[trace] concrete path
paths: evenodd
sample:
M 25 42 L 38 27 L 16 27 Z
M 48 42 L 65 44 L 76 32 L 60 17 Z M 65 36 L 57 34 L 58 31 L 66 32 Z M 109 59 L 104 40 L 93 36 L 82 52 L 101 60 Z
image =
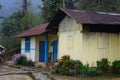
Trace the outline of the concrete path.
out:
M 32 74 L 35 78 L 37 80 L 52 80 L 50 79 L 44 74 L 43 75 L 41 70 L 29 67 L 21 67 L 21 69 L 4 69 L 4 66 L 3 69 L 0 70 L 0 80 L 33 80 L 30 78 L 31 77 L 27 75 L 28 72 L 32 73 Z
M 36 80 L 52 80 L 50 79 L 45 75 L 41 74 L 43 73 L 38 72 L 37 73 L 33 73 L 34 77 L 35 75 Z

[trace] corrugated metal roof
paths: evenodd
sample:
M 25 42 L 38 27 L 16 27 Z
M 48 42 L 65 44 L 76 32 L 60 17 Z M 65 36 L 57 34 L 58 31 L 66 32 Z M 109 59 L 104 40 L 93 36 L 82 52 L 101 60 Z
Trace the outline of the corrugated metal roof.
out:
M 89 24 L 120 24 L 120 14 L 112 13 L 99 12 L 87 11 L 74 10 L 66 9 L 60 9 L 69 16 L 76 20 L 78 23 Z
M 66 15 L 67 15 L 73 18 L 77 23 L 86 24 L 105 24 L 110 25 L 108 24 L 113 25 L 120 25 L 120 14 L 116 13 L 110 13 L 102 12 L 88 11 L 78 10 L 64 9 L 59 9 L 56 14 L 50 22 L 47 28 L 48 29 L 49 28 L 53 28 L 54 27 L 58 28 L 59 23 L 63 20 Z
M 41 24 L 27 30 L 21 33 L 14 36 L 13 37 L 13 38 L 24 37 L 33 36 L 40 35 L 46 32 L 47 32 L 46 28 L 48 24 L 49 23 L 43 23 L 45 24 Z

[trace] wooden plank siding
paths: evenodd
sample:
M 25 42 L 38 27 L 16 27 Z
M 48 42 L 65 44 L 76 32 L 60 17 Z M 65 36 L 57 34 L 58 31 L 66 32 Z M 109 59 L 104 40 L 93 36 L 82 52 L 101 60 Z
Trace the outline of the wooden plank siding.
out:
M 96 66 L 96 61 L 101 59 L 102 58 L 108 58 L 112 63 L 112 61 L 120 59 L 120 52 L 119 47 L 120 49 L 120 42 L 119 44 L 120 38 L 119 33 L 112 33 L 108 32 L 110 33 L 102 32 L 90 32 L 88 31 L 84 32 L 83 29 L 83 25 L 78 23 L 76 23 L 76 21 L 74 19 L 67 16 L 60 22 L 59 27 L 58 38 L 59 42 L 57 43 L 59 43 L 58 50 L 58 58 L 60 58 L 64 55 L 66 55 L 64 54 L 70 55 L 71 58 L 75 60 L 80 60 L 85 64 L 89 63 L 92 67 Z M 67 29 L 70 28 L 72 29 Z

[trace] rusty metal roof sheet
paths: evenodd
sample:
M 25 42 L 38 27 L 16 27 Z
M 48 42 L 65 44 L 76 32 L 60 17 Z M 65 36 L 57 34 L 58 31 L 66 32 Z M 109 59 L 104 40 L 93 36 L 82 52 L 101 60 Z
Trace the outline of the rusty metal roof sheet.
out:
M 49 23 L 43 23 L 45 24 L 41 24 L 27 30 L 21 33 L 14 36 L 13 37 L 13 38 L 24 37 L 33 36 L 40 35 L 46 32 L 47 32 L 46 28 L 48 24 Z
M 63 20 L 66 15 L 72 17 L 77 23 L 86 24 L 107 24 L 110 25 L 108 24 L 113 25 L 120 25 L 120 14 L 114 13 L 101 12 L 89 11 L 78 10 L 64 9 L 59 9 L 53 18 L 50 22 L 47 28 L 58 28 L 59 23 Z
M 100 12 L 86 11 L 75 10 L 65 9 L 66 10 L 60 9 L 69 16 L 76 20 L 76 22 L 80 23 L 89 24 L 120 24 L 120 14 L 114 13 L 110 13 Z

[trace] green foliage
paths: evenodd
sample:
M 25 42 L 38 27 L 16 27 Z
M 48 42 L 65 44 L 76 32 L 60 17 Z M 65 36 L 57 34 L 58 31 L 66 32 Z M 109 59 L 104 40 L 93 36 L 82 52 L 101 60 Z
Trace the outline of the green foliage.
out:
M 58 64 L 54 69 L 53 68 L 51 72 L 54 74 L 59 74 L 66 75 L 79 74 L 80 74 L 80 70 L 81 72 L 83 68 L 83 66 L 82 62 L 78 60 L 74 60 L 70 59 L 70 56 L 68 55 L 64 55 L 64 57 L 63 55 L 59 61 L 58 60 Z
M 90 68 L 87 72 L 87 75 L 90 76 L 98 76 L 102 75 L 102 71 L 98 69 L 94 68 Z
M 115 73 L 120 74 L 120 60 L 115 60 L 112 64 L 113 72 Z
M 33 62 L 30 60 L 26 60 L 28 59 L 24 56 L 21 56 L 21 57 L 17 59 L 17 63 L 18 65 L 31 66 L 33 65 Z
M 104 58 L 99 61 L 97 61 L 97 68 L 103 71 L 104 72 L 108 72 L 108 71 L 110 67 L 110 63 L 107 58 Z
M 55 16 L 55 12 L 56 13 L 58 9 L 63 7 L 63 1 L 61 0 L 47 0 L 46 4 L 46 11 L 47 11 L 45 15 L 44 10 L 45 8 L 43 7 L 38 6 L 40 7 L 38 8 L 40 8 L 42 13 L 41 16 L 42 14 L 41 18 L 43 19 L 44 22 L 44 17 L 46 14 L 46 22 L 48 22 L 52 20 L 53 16 Z M 76 9 L 76 5 L 75 4 L 80 0 L 65 0 L 66 6 L 67 8 L 72 9 Z M 41 1 L 44 3 L 44 0 Z
M 61 57 L 63 58 L 58 61 L 58 65 L 51 70 L 51 73 L 54 74 L 69 75 L 73 75 L 71 76 L 75 75 L 79 75 L 84 77 L 85 76 L 90 76 L 95 77 L 93 76 L 98 76 L 107 75 L 105 76 L 109 75 L 113 74 L 113 73 L 120 74 L 120 60 L 117 60 L 112 63 L 112 68 L 111 70 L 110 63 L 107 58 L 104 58 L 98 61 L 96 61 L 97 65 L 97 67 L 91 68 L 90 69 L 89 64 L 83 65 L 81 61 L 77 60 L 73 60 L 69 58 L 71 57 L 69 55 L 65 55 Z M 110 72 L 114 72 L 112 73 Z
M 37 17 L 39 16 L 34 15 L 30 12 L 27 12 L 23 18 L 23 16 L 21 12 L 19 11 L 17 12 L 16 12 L 7 19 L 3 21 L 2 26 L 3 26 L 1 32 L 2 30 L 3 35 L 5 35 L 9 37 L 10 36 L 12 36 L 25 30 L 36 25 L 40 23 L 38 18 Z
M 91 0 L 93 1 L 89 0 L 80 0 L 79 4 L 80 2 L 79 9 L 85 10 L 94 11 L 108 12 L 120 12 L 120 7 L 119 3 L 120 5 L 120 0 Z
M 0 34 L 1 32 L 0 36 L 1 38 L 0 39 L 0 43 L 6 47 L 7 49 L 8 50 L 12 48 L 20 47 L 20 40 L 18 39 L 11 39 L 11 37 L 19 33 L 23 32 L 23 31 L 39 24 L 40 24 L 40 19 L 38 18 L 41 18 L 37 16 L 39 15 L 34 14 L 31 12 L 27 12 L 23 18 L 23 16 L 21 12 L 19 11 L 14 13 L 9 17 L 9 18 L 4 20 L 2 24 L 2 28 Z
M 64 66 L 64 64 L 61 68 L 60 73 L 62 75 L 70 75 L 70 68 L 68 66 Z
M 66 7 L 70 9 L 77 9 L 77 5 L 78 7 L 79 0 L 65 0 L 66 4 Z
M 61 72 L 57 69 L 59 68 L 55 68 L 51 70 L 51 73 L 54 74 L 59 74 Z
M 3 36 L 0 36 L 1 37 L 0 40 L 1 45 L 3 45 L 7 50 L 8 51 L 15 48 L 20 48 L 20 39 L 14 39 L 10 37 L 5 36 L 1 35 Z
M 41 17 L 44 21 L 44 17 L 46 14 L 47 20 L 46 22 L 48 22 L 52 19 L 55 14 L 53 13 L 56 13 L 58 9 L 62 6 L 62 0 L 47 0 L 46 5 L 46 9 L 47 13 L 46 11 L 47 14 L 44 13 L 44 7 L 40 7 L 42 14 L 40 15 L 42 15 Z M 44 0 L 41 1 L 44 3 Z
M 17 64 L 22 65 L 27 65 L 27 58 L 23 56 L 21 56 L 21 57 L 17 59 Z
M 70 56 L 69 55 L 65 55 L 61 57 L 61 59 L 63 63 L 70 60 Z

